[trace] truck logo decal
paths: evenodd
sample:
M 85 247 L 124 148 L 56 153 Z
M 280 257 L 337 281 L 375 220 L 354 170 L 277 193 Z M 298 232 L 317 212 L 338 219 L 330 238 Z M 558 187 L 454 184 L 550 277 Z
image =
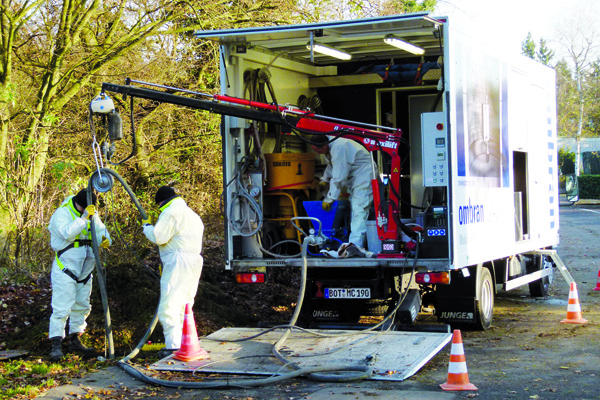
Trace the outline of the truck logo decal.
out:
M 478 204 L 472 205 L 469 197 L 468 205 L 460 206 L 458 212 L 458 216 L 460 225 L 464 225 L 484 222 L 484 208 L 482 204 Z
M 380 143 L 380 145 L 384 148 L 394 149 L 394 150 L 398 148 L 398 144 L 397 142 L 389 141 L 380 141 L 379 144 L 376 140 L 368 138 L 364 138 L 363 143 L 367 146 L 371 146 L 378 147 Z
M 474 316 L 473 313 L 467 312 L 442 312 L 441 317 L 441 318 L 448 319 L 474 320 Z
M 315 318 L 339 318 L 339 314 L 337 311 L 321 310 L 313 310 L 312 316 Z

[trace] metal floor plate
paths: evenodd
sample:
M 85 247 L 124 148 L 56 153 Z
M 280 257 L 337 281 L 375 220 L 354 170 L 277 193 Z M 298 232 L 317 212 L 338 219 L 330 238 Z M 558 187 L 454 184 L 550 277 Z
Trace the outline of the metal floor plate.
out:
M 327 365 L 371 365 L 374 371 L 371 380 L 403 381 L 413 375 L 452 339 L 452 333 L 426 332 L 382 332 L 366 333 L 358 331 L 323 330 L 308 330 L 308 332 L 295 331 L 288 337 L 280 351 L 286 358 L 302 367 L 311 367 Z M 283 334 L 283 330 L 272 331 L 251 340 L 236 342 L 230 341 L 250 337 L 267 330 L 259 328 L 224 328 L 208 336 L 212 340 L 200 339 L 200 346 L 210 354 L 210 359 L 187 362 L 179 361 L 170 356 L 151 365 L 152 369 L 164 371 L 184 371 L 205 373 L 267 375 L 275 375 L 289 371 L 271 353 L 272 346 Z M 325 334 L 330 336 L 317 336 Z

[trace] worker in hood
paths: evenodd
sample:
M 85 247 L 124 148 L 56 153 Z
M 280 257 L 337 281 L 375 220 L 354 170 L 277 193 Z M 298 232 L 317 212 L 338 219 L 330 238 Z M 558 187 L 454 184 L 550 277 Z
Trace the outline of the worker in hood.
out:
M 95 235 L 100 247 L 105 249 L 109 247 L 111 243 L 110 235 L 96 212 L 96 195 L 92 192 L 92 204 L 88 204 L 87 198 L 88 190 L 84 188 L 74 196 L 68 196 L 53 214 L 48 227 L 50 234 L 51 246 L 55 253 L 51 274 L 52 296 L 52 312 L 49 325 L 49 337 L 52 341 L 51 360 L 56 361 L 63 357 L 62 348 L 62 341 L 65 336 L 65 324 L 69 318 L 69 351 L 87 354 L 95 353 L 95 349 L 84 347 L 79 339 L 87 327 L 86 320 L 91 311 L 90 296 L 92 288 L 92 272 L 95 266 L 95 259 L 92 247 L 92 236 L 90 219 L 94 220 Z
M 160 257 L 163 265 L 160 286 L 160 298 L 158 310 L 158 317 L 164 332 L 166 348 L 157 355 L 162 358 L 166 357 L 181 347 L 183 323 L 186 303 L 193 305 L 199 282 L 203 265 L 203 259 L 201 255 L 204 227 L 202 220 L 170 186 L 162 186 L 156 191 L 155 202 L 160 208 L 161 213 L 155 225 L 151 225 L 151 220 L 143 220 L 143 231 L 148 240 L 159 246 Z
M 354 245 L 361 251 L 357 252 L 353 249 L 347 248 L 350 254 L 356 256 L 364 256 L 364 250 L 367 228 L 366 224 L 370 207 L 373 201 L 373 194 L 371 184 L 373 177 L 374 162 L 371 155 L 364 146 L 351 139 L 340 138 L 336 139 L 325 135 L 312 135 L 311 146 L 316 153 L 326 155 L 328 160 L 327 166 L 318 187 L 323 191 L 329 187 L 322 205 L 323 210 L 329 211 L 333 202 L 339 198 L 343 186 L 347 187 L 350 195 L 351 213 L 351 231 L 349 237 L 349 243 Z

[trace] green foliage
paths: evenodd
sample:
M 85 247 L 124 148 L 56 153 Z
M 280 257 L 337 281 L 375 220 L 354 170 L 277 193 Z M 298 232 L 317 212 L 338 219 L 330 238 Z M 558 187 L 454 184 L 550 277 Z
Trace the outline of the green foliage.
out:
M 421 12 L 430 11 L 434 11 L 437 4 L 437 0 L 424 0 L 420 1 L 416 0 L 388 0 L 383 2 L 382 9 L 383 10 L 382 15 L 402 14 L 409 13 Z
M 522 54 L 530 58 L 538 61 L 545 65 L 551 66 L 549 65 L 554 55 L 554 51 L 548 48 L 546 40 L 544 38 L 540 38 L 539 46 L 536 50 L 536 45 L 533 39 L 531 32 L 529 32 L 525 40 L 521 43 Z
M 532 37 L 531 32 L 528 32 L 527 38 L 523 41 L 521 46 L 522 52 L 522 54 L 532 59 L 535 59 L 535 43 Z
M 99 165 L 99 155 L 92 150 L 92 142 L 104 144 L 106 132 L 99 117 L 95 122 L 95 131 L 91 132 L 88 122 L 89 103 L 99 92 L 102 82 L 123 83 L 125 76 L 210 93 L 219 92 L 218 45 L 208 42 L 199 42 L 191 33 L 196 30 L 239 27 L 291 22 L 292 1 L 175 3 L 164 0 L 140 4 L 132 10 L 126 3 L 103 3 L 96 0 L 77 4 L 60 1 L 42 10 L 42 2 L 35 0 L 27 11 L 19 14 L 19 4 L 0 10 L 1 17 L 13 21 L 13 30 L 0 32 L 5 44 L 0 51 L 0 58 L 18 52 L 10 69 L 0 69 L 0 101 L 13 103 L 13 107 L 0 107 L 0 170 L 5 171 L 0 178 L 0 245 L 0 274 L 7 279 L 25 281 L 47 277 L 52 257 L 47 226 L 51 215 L 64 198 L 87 186 L 89 177 Z M 188 203 L 206 220 L 207 235 L 221 235 L 223 228 L 219 210 L 219 198 L 222 184 L 219 116 L 139 100 L 132 104 L 115 96 L 114 100 L 124 119 L 124 139 L 117 143 L 117 153 L 112 161 L 117 162 L 129 155 L 134 146 L 133 128 L 130 113 L 135 123 L 136 156 L 121 167 L 109 164 L 104 166 L 116 169 L 130 185 L 155 220 L 159 212 L 154 208 L 152 198 L 156 189 L 163 184 L 175 184 Z M 110 250 L 102 253 L 108 262 L 137 262 L 136 257 L 150 247 L 141 233 L 139 214 L 117 182 L 112 192 L 100 195 L 99 213 L 117 240 Z
M 44 391 L 60 384 L 66 384 L 69 380 L 69 376 L 96 371 L 102 365 L 94 361 L 83 362 L 80 357 L 73 355 L 69 355 L 58 364 L 45 361 L 41 359 L 31 360 L 17 360 L 0 362 L 0 399 L 31 398 L 35 397 Z
M 575 153 L 567 151 L 560 147 L 558 154 L 558 158 L 559 166 L 561 174 L 571 174 L 575 173 Z
M 296 2 L 296 15 L 300 22 L 317 22 L 333 20 L 343 20 L 379 16 L 434 11 L 437 4 L 437 0 L 384 0 L 368 2 L 360 0 L 300 0 Z
M 550 66 L 550 62 L 554 56 L 554 51 L 547 47 L 546 39 L 540 38 L 539 48 L 537 52 L 536 56 L 538 60 L 539 61 L 545 65 L 546 65 Z
M 590 136 L 600 136 L 600 58 L 592 63 L 589 73 L 585 76 L 585 83 L 589 88 L 586 98 L 587 111 L 585 128 Z
M 579 197 L 582 199 L 600 199 L 600 175 L 582 175 L 578 177 L 579 193 Z
M 562 59 L 555 66 L 556 75 L 557 99 L 557 115 L 558 135 L 565 137 L 573 137 L 576 135 L 579 109 L 579 97 L 577 92 L 576 83 L 573 78 L 571 70 L 566 60 Z

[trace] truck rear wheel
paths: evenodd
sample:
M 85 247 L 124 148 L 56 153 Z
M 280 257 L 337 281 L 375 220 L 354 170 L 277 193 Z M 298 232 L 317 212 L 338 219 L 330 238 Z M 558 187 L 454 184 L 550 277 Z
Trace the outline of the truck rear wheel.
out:
M 475 323 L 476 329 L 485 330 L 491 326 L 493 316 L 494 302 L 494 285 L 491 274 L 488 268 L 480 268 L 478 272 L 475 301 L 475 309 L 476 313 L 475 318 Z
M 552 261 L 547 259 L 544 255 L 540 257 L 535 257 L 531 262 L 531 271 L 528 267 L 528 273 L 534 272 L 540 270 L 550 269 L 551 271 L 550 275 L 548 275 L 538 280 L 529 283 L 529 289 L 531 297 L 545 297 L 548 295 L 548 291 L 549 287 L 553 280 L 553 265 Z

